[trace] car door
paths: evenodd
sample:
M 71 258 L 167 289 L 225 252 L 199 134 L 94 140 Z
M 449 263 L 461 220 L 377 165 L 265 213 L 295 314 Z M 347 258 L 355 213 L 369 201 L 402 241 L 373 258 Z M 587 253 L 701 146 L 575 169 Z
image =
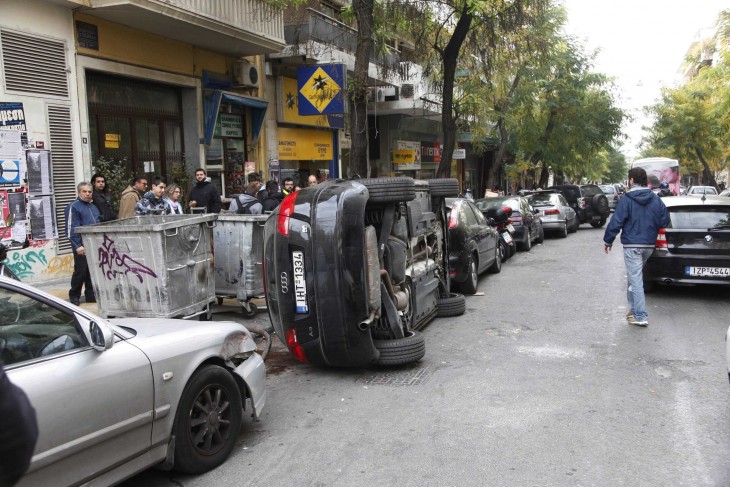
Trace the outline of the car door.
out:
M 561 207 L 561 211 L 565 214 L 566 221 L 571 226 L 573 221 L 576 217 L 576 213 L 570 206 L 562 194 L 558 194 L 557 197 L 559 206 Z
M 523 219 L 524 223 L 526 229 L 529 228 L 531 236 L 533 240 L 537 238 L 539 234 L 539 230 L 536 226 L 535 220 L 537 218 L 533 211 L 533 208 L 529 204 L 525 198 L 520 198 L 519 201 L 521 206 L 521 210 L 520 210 L 523 215 Z
M 25 391 L 36 411 L 39 430 L 39 437 L 29 471 L 18 485 L 69 485 L 89 480 L 136 457 L 150 448 L 153 404 L 153 387 L 149 360 L 139 349 L 119 339 L 105 352 L 91 348 L 81 327 L 87 328 L 95 317 L 82 313 L 77 308 L 57 302 L 42 295 L 0 282 L 0 316 L 4 317 L 0 327 L 0 350 L 9 379 Z

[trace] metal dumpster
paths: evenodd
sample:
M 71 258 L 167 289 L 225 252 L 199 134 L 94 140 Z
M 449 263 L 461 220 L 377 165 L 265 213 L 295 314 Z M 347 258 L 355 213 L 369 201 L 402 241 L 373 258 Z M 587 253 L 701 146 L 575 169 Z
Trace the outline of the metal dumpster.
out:
M 218 215 L 214 214 L 192 215 L 142 216 L 81 227 L 76 230 L 82 236 L 100 314 L 103 318 L 123 316 L 127 317 L 166 318 L 177 317 L 188 318 L 199 315 L 201 319 L 210 319 L 210 303 L 215 300 L 211 238 L 211 230 Z
M 257 306 L 249 300 L 264 294 L 263 273 L 262 265 L 263 259 L 263 231 L 265 222 L 270 215 L 220 214 L 213 232 L 214 254 L 215 292 L 221 302 L 224 297 L 235 297 L 241 302 L 243 315 L 248 318 L 253 317 L 257 311 Z

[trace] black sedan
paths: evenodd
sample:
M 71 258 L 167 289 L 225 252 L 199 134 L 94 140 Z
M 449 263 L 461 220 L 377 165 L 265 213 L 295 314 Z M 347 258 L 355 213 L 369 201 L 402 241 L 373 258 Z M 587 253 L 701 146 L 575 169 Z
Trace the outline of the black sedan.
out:
M 501 196 L 479 199 L 474 202 L 478 209 L 484 213 L 491 209 L 506 206 L 511 208 L 513 212 L 510 220 L 515 230 L 513 237 L 521 250 L 529 251 L 534 243 L 542 243 L 544 240 L 544 232 L 538 210 L 533 209 L 525 197 L 519 196 Z
M 645 289 L 650 290 L 658 283 L 669 285 L 690 285 L 701 284 L 730 285 L 730 201 L 725 197 L 706 195 L 708 196 L 680 196 L 662 199 L 669 211 L 671 221 L 667 228 L 660 229 L 657 239 L 655 249 L 644 268 L 644 281 Z
M 446 199 L 448 223 L 449 264 L 451 281 L 457 285 L 464 294 L 473 294 L 477 292 L 479 274 L 488 270 L 493 273 L 499 273 L 501 269 L 502 257 L 499 244 L 499 235 L 496 229 L 489 225 L 485 217 L 471 201 L 460 199 Z

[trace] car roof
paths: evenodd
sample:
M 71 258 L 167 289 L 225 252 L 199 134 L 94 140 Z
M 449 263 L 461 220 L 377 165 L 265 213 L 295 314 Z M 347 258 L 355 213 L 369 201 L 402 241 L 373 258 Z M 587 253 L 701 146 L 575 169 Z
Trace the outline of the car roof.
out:
M 697 207 L 713 205 L 714 206 L 726 206 L 730 207 L 730 200 L 729 198 L 716 195 L 685 195 L 683 196 L 671 196 L 662 198 L 662 201 L 668 208 L 686 206 L 697 206 Z

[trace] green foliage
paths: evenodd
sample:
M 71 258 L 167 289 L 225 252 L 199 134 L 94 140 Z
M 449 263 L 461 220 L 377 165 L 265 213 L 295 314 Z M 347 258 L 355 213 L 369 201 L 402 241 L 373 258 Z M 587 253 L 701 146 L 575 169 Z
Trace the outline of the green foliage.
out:
M 92 174 L 99 173 L 105 177 L 107 187 L 112 196 L 112 200 L 115 210 L 118 209 L 118 205 L 121 197 L 121 193 L 128 187 L 131 181 L 132 177 L 128 162 L 124 159 L 117 159 L 107 158 L 103 156 L 98 156 L 92 165 Z

